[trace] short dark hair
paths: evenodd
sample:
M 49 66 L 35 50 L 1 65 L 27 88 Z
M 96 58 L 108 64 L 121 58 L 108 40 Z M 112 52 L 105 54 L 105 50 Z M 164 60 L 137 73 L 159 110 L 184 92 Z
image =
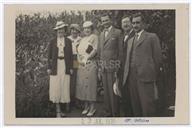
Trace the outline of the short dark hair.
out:
M 129 18 L 132 23 L 132 16 L 127 14 L 128 15 L 124 15 L 121 19 L 122 20 L 126 18 Z
M 106 17 L 107 15 L 111 20 L 111 15 L 108 13 L 103 13 L 100 18 L 102 17 Z
M 140 13 L 136 13 L 132 15 L 132 19 L 137 17 L 141 17 L 142 22 L 145 23 L 145 21 L 146 23 L 145 18 L 143 14 L 139 12 Z

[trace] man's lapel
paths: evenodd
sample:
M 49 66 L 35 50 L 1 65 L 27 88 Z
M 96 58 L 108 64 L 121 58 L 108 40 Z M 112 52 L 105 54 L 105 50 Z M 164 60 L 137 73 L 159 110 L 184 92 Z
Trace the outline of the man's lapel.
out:
M 134 38 L 132 39 L 131 40 L 127 42 L 127 57 L 128 59 L 131 52 L 132 47 L 134 40 Z
M 112 27 L 108 34 L 106 38 L 103 39 L 105 39 L 104 44 L 105 45 L 106 45 L 108 41 L 111 37 L 113 33 L 114 29 L 113 27 Z M 105 34 L 104 32 L 104 36 L 105 38 Z
M 143 42 L 146 36 L 146 32 L 144 31 L 143 31 L 136 45 L 136 48 Z
M 121 34 L 120 37 L 120 43 L 121 41 L 124 49 L 124 46 L 126 42 L 124 42 L 125 34 Z
M 127 53 L 125 62 L 124 73 L 123 82 L 123 86 L 125 84 L 127 75 L 128 75 L 129 69 L 130 56 L 131 52 L 134 39 L 134 37 L 130 39 L 127 43 Z
M 105 31 L 101 32 L 100 39 L 100 44 L 102 48 L 103 48 L 105 41 L 104 36 L 104 32 Z
M 129 35 L 128 40 L 132 38 L 135 34 L 134 30 L 133 29 Z
M 128 38 L 124 41 L 125 34 L 123 37 L 124 44 L 125 42 L 126 44 L 128 40 L 132 38 L 135 34 L 134 30 L 133 32 L 132 30 L 131 32 L 128 36 Z

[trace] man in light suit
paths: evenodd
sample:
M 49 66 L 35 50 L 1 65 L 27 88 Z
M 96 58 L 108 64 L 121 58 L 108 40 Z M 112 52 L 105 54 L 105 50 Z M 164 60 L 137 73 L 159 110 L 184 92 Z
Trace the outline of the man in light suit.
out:
M 156 116 L 156 112 L 155 101 L 157 97 L 157 93 L 156 82 L 158 75 L 160 67 L 161 59 L 161 49 L 159 39 L 156 34 L 147 32 L 144 29 L 144 18 L 139 12 L 138 14 L 134 15 L 132 19 L 132 22 L 135 33 L 136 32 L 134 37 L 129 40 L 127 44 L 127 53 L 124 70 L 123 82 L 123 86 L 127 85 L 128 86 L 128 90 L 130 94 L 131 105 L 133 112 L 133 116 L 146 117 L 151 117 Z
M 121 116 L 133 116 L 131 106 L 130 99 L 130 95 L 128 91 L 128 87 L 127 85 L 123 86 L 122 87 L 123 75 L 125 63 L 127 52 L 127 43 L 135 34 L 134 30 L 133 29 L 132 23 L 131 21 L 132 19 L 130 15 L 127 15 L 123 16 L 123 17 L 121 21 L 121 26 L 123 30 L 123 33 L 121 38 L 122 46 L 123 47 L 121 51 L 122 51 L 121 62 L 121 66 L 119 74 L 120 78 L 119 83 L 119 89 L 120 89 L 122 93 L 121 92 L 122 96 L 122 111 L 123 109 Z
M 120 53 L 122 49 L 122 45 L 120 41 L 120 39 L 121 31 L 112 26 L 111 20 L 109 15 L 104 15 L 102 16 L 101 17 L 101 21 L 104 28 L 104 30 L 100 35 L 100 40 L 98 48 L 98 53 L 100 57 L 100 72 L 102 75 L 102 80 L 104 88 L 104 101 L 105 107 L 104 116 L 108 116 L 106 117 L 113 116 L 118 116 L 119 114 L 118 109 L 119 111 L 118 104 L 118 97 L 114 94 L 113 89 L 113 85 L 117 78 L 117 73 L 120 67 Z

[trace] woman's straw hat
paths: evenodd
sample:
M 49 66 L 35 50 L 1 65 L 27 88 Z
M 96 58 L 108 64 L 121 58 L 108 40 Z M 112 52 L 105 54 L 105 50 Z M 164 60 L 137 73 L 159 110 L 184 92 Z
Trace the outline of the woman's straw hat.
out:
M 69 25 L 67 24 L 66 24 L 62 21 L 57 21 L 56 26 L 54 29 L 55 30 L 62 29 L 60 28 L 66 27 Z

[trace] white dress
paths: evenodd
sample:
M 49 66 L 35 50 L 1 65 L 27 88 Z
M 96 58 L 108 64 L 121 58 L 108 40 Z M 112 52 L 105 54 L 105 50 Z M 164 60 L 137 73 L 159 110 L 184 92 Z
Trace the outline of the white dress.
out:
M 70 75 L 66 74 L 65 73 L 66 66 L 65 65 L 65 60 L 63 59 L 57 59 L 57 75 L 50 75 L 50 80 L 49 97 L 50 101 L 52 101 L 54 103 L 69 103 L 70 101 Z M 58 51 L 58 56 L 62 57 L 63 56 L 64 58 L 64 53 L 63 49 L 64 45 L 64 38 L 62 39 L 63 38 L 59 39 L 58 37 L 57 42 L 57 46 L 59 50 Z

